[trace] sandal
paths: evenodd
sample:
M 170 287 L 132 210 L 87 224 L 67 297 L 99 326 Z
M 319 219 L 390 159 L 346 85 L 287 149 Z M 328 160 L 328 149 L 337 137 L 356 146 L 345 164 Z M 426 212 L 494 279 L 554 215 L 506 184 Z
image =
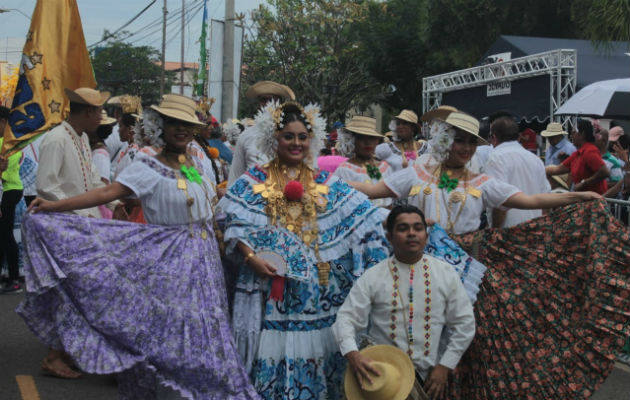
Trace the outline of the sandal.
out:
M 80 371 L 80 370 L 73 359 L 70 356 L 70 355 L 64 352 L 61 355 L 61 359 L 63 363 L 64 363 L 68 366 L 73 370 L 76 371 Z
M 64 362 L 62 358 L 58 358 L 52 359 L 44 358 L 41 365 L 42 372 L 47 375 L 59 378 L 66 379 L 77 379 L 82 377 L 81 373 L 73 370 Z

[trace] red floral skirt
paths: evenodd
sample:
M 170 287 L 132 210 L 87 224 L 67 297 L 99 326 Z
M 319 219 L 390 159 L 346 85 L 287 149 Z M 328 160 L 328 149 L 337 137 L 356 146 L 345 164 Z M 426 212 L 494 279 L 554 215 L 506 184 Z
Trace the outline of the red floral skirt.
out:
M 592 201 L 556 209 L 548 215 L 508 229 L 489 229 L 460 236 L 455 239 L 488 268 L 474 307 L 477 326 L 476 336 L 454 373 L 449 399 L 588 399 L 612 371 L 616 356 L 622 349 L 630 331 L 630 231 L 610 215 L 604 201 Z

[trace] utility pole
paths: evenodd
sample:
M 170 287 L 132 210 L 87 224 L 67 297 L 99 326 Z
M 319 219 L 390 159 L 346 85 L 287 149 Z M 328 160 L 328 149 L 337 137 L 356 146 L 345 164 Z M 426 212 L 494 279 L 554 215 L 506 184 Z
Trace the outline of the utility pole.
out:
M 233 107 L 234 98 L 233 94 L 235 85 L 234 80 L 234 43 L 235 21 L 235 5 L 234 0 L 226 0 L 226 8 L 224 30 L 223 57 L 223 72 L 222 105 L 221 120 L 226 121 L 236 116 Z
M 185 43 L 184 39 L 185 17 L 185 0 L 182 0 L 181 24 L 181 54 L 180 77 L 180 94 L 184 95 L 184 51 Z
M 160 87 L 160 101 L 164 93 L 165 79 L 165 60 L 166 38 L 166 30 L 167 8 L 167 0 L 164 0 L 163 7 L 163 15 L 162 38 L 162 45 L 161 64 Z

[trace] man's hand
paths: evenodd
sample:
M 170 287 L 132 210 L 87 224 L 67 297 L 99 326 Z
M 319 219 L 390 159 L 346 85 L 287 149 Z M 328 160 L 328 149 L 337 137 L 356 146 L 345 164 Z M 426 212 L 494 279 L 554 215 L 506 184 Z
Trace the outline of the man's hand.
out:
M 425 382 L 424 389 L 429 397 L 434 400 L 446 400 L 446 392 L 448 380 L 448 376 L 449 370 L 446 366 L 438 365 L 433 368 Z
M 354 372 L 359 385 L 363 388 L 363 382 L 366 381 L 372 383 L 370 376 L 370 374 L 377 376 L 380 376 L 380 374 L 371 364 L 372 360 L 369 358 L 364 356 L 358 351 L 352 351 L 344 355 L 348 361 Z

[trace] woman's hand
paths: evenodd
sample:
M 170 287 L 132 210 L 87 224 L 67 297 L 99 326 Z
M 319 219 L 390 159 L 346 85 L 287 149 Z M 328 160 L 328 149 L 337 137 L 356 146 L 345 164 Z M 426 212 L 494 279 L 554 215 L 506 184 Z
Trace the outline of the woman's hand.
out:
M 351 351 L 345 355 L 345 356 L 353 370 L 355 374 L 358 383 L 363 389 L 363 382 L 366 381 L 370 383 L 372 382 L 369 375 L 380 376 L 378 370 L 374 368 L 371 364 L 372 360 L 369 358 L 363 355 L 358 351 Z
M 575 192 L 578 196 L 582 202 L 587 201 L 599 199 L 600 199 L 604 198 L 599 194 L 595 192 L 589 191 L 585 191 L 587 192 Z
M 276 276 L 277 269 L 272 265 L 265 260 L 255 255 L 249 258 L 246 263 L 254 272 L 261 276 L 266 277 L 272 277 Z
M 38 197 L 32 201 L 28 208 L 26 212 L 38 213 L 41 212 L 54 212 L 58 210 L 58 202 L 45 200 Z

